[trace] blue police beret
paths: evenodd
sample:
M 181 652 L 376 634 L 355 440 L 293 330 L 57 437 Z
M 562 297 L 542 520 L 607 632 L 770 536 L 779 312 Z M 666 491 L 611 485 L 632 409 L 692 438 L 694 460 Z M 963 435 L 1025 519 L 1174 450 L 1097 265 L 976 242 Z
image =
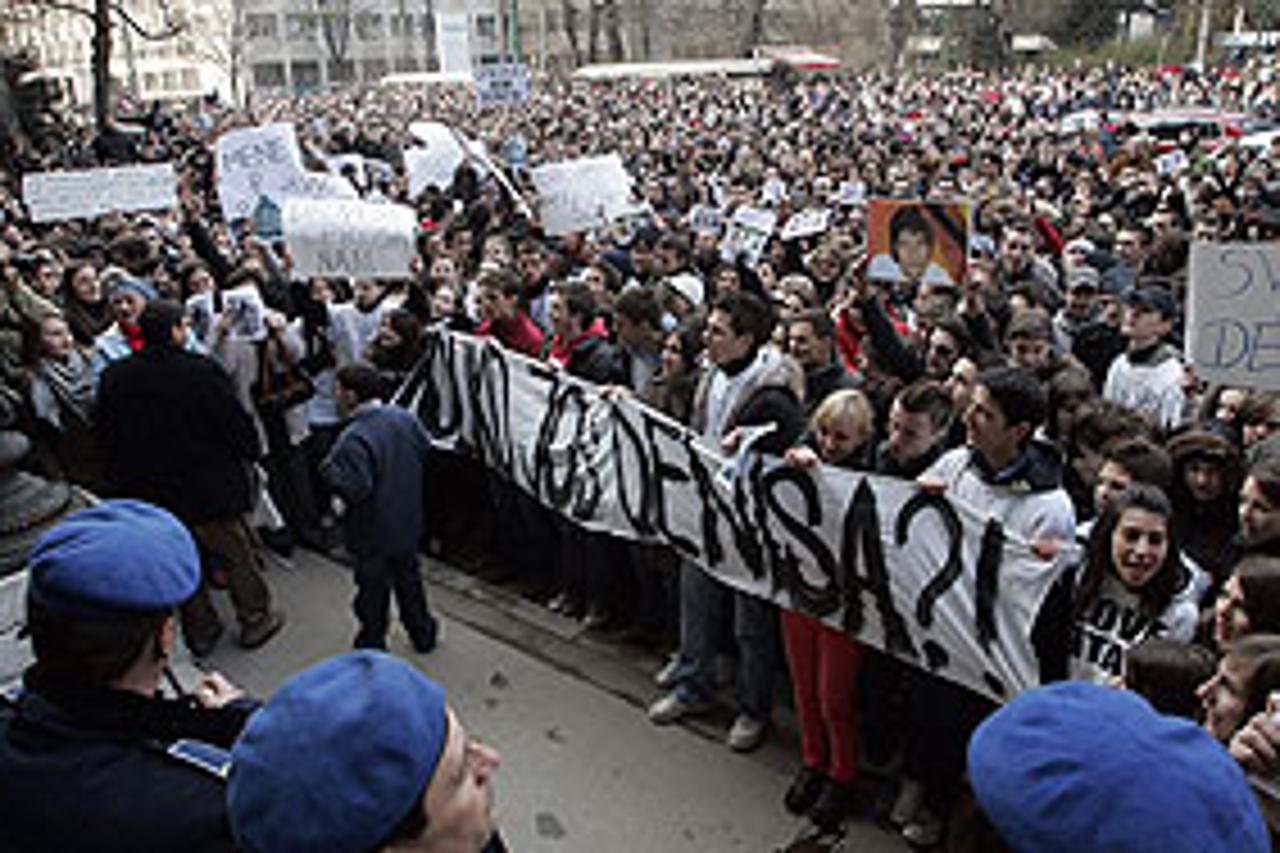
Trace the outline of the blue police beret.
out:
M 1002 837 L 1014 850 L 1047 853 L 1104 850 L 1119 853 L 1157 850 L 1166 853 L 1264 853 L 1270 849 L 1267 831 L 1243 773 L 1224 748 L 1204 730 L 1187 720 L 1158 714 L 1143 698 L 1134 693 L 1083 682 L 1064 682 L 1022 693 L 979 726 L 968 745 L 969 775 L 976 798 Z
M 344 654 L 314 665 L 286 681 L 250 720 L 233 748 L 227 799 L 233 832 L 242 847 L 260 853 L 313 851 L 365 853 L 387 837 L 417 803 L 436 769 L 449 733 L 443 689 L 405 662 L 384 653 L 364 651 Z
M 87 618 L 107 618 L 168 610 L 190 598 L 199 587 L 201 572 L 197 549 L 189 532 L 172 513 L 138 500 L 108 500 L 65 516 L 38 540 L 29 558 L 29 600 L 52 611 Z

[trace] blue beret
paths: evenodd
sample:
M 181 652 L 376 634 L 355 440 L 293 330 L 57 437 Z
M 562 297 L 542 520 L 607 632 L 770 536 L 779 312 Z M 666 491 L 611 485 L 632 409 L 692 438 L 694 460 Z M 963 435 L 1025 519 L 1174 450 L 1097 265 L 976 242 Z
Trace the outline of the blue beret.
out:
M 67 515 L 40 538 L 29 556 L 29 600 L 52 611 L 87 618 L 108 618 L 168 610 L 190 598 L 200 586 L 201 570 L 197 549 L 189 532 L 172 513 L 138 500 L 108 500 Z
M 1158 714 L 1143 698 L 1134 693 L 1083 682 L 1064 682 L 1021 693 L 977 728 L 968 747 L 969 776 L 976 798 L 1006 843 L 1018 851 L 1074 853 L 1085 850 L 1209 853 L 1264 853 L 1270 849 L 1266 828 L 1242 771 L 1224 748 L 1200 727 L 1187 720 Z
M 443 688 L 403 661 L 384 653 L 364 651 L 344 654 L 319 663 L 288 679 L 250 720 L 232 750 L 227 802 L 234 835 L 243 847 L 259 853 L 313 851 L 365 853 L 387 837 L 410 812 L 425 790 L 442 755 L 449 730 Z
M 148 301 L 152 301 L 159 298 L 158 292 L 152 284 L 145 280 L 127 275 L 123 275 L 113 281 L 110 288 L 111 293 L 131 291 L 141 296 Z

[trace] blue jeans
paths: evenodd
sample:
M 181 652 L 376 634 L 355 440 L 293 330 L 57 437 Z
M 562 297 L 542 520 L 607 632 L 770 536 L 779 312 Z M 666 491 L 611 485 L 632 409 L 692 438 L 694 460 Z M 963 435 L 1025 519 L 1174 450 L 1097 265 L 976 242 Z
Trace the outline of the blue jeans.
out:
M 685 702 L 706 701 L 714 695 L 714 663 L 725 619 L 732 617 L 738 655 L 735 682 L 735 694 L 739 711 L 766 722 L 771 716 L 775 678 L 781 661 L 777 608 L 772 602 L 735 591 L 695 565 L 683 562 L 680 569 L 681 641 L 676 693 Z

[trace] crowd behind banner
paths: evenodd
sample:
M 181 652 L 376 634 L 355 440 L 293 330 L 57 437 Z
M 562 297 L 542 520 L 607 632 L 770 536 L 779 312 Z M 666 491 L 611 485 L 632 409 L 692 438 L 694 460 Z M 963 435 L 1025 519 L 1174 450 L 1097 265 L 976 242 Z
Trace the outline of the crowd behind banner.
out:
M 771 730 L 773 696 L 788 675 L 801 735 L 801 767 L 784 805 L 830 831 L 855 812 L 860 790 L 875 788 L 886 820 L 914 844 L 934 844 L 965 815 L 965 746 L 976 725 L 1021 690 L 1062 678 L 1115 684 L 1143 694 L 1160 712 L 1194 719 L 1257 773 L 1277 771 L 1257 744 L 1280 672 L 1280 322 L 1280 138 L 1259 144 L 1234 125 L 1215 135 L 1146 120 L 1185 108 L 1280 123 L 1280 77 L 1272 67 L 1233 69 L 1123 68 L 755 80 L 532 84 L 524 102 L 494 109 L 466 88 L 349 89 L 230 108 L 211 101 L 147 112 L 140 133 L 86 133 L 0 150 L 0 392 L 7 527 L 4 572 L 21 569 L 24 542 L 92 494 L 128 496 L 134 459 L 113 455 L 130 407 L 101 405 L 103 375 L 150 344 L 140 320 L 150 305 L 172 302 L 188 322 L 182 346 L 225 372 L 247 427 L 228 458 L 254 495 L 249 508 L 218 502 L 218 487 L 192 492 L 178 517 L 243 549 L 334 548 L 338 508 L 319 469 L 343 426 L 334 383 L 339 368 L 366 362 L 381 372 L 386 398 L 412 409 L 435 442 L 425 481 L 425 550 L 587 625 L 668 654 L 648 717 L 661 725 L 731 704 L 730 748 L 754 750 Z M 208 548 L 205 576 L 229 583 L 250 640 L 279 629 L 270 595 Z M 218 481 L 201 457 L 176 454 L 164 486 Z M 209 648 L 222 628 L 183 619 L 193 648 Z M 714 677 L 721 657 L 735 662 L 731 698 Z

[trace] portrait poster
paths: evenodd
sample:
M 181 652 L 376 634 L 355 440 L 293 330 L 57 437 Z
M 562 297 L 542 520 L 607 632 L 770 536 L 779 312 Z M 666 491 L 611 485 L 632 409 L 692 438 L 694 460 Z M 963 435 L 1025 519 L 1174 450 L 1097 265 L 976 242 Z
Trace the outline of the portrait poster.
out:
M 868 201 L 868 253 L 870 260 L 867 276 L 871 280 L 896 283 L 959 285 L 963 279 L 966 263 L 971 207 L 967 202 L 936 203 L 915 199 L 908 200 L 876 198 Z

